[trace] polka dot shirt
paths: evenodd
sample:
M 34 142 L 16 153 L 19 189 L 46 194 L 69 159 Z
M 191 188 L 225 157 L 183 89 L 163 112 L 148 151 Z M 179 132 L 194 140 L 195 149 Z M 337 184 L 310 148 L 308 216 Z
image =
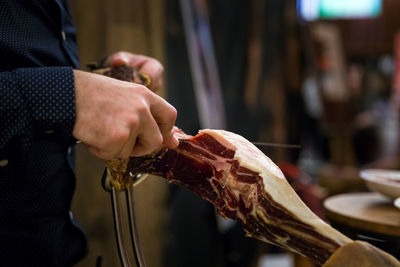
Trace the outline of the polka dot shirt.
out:
M 66 0 L 0 0 L 0 248 L 0 266 L 71 266 L 85 255 L 87 244 L 83 233 L 75 223 L 69 211 L 75 186 L 74 170 L 72 166 L 73 150 L 71 146 L 75 141 L 72 135 L 75 118 L 75 101 L 73 69 L 79 66 L 75 34 Z
M 49 67 L 47 68 L 21 68 L 13 71 L 0 73 L 0 113 L 1 111 L 0 120 L 1 129 L 0 138 L 0 146 L 5 147 L 12 138 L 21 138 L 29 141 L 36 137 L 47 134 L 54 134 L 66 140 L 70 140 L 75 116 L 74 84 L 72 68 L 68 67 Z
M 75 34 L 70 15 L 64 1 L 38 1 L 10 0 L 0 2 L 0 139 L 0 157 L 4 155 L 11 140 L 17 138 L 27 145 L 35 138 L 45 134 L 52 134 L 67 142 L 73 142 L 72 133 L 75 117 L 75 105 L 73 69 L 78 67 L 79 63 L 76 46 Z M 64 16 L 55 16 L 54 14 L 60 15 L 60 11 Z

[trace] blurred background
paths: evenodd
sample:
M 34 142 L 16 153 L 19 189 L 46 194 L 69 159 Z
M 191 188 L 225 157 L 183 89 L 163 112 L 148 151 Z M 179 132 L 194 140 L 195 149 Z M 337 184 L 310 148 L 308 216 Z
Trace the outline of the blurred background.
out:
M 82 67 L 121 50 L 152 56 L 162 62 L 165 68 L 164 86 L 160 94 L 178 109 L 177 125 L 188 134 L 195 134 L 201 128 L 221 128 L 237 133 L 252 141 L 301 145 L 301 149 L 268 148 L 265 152 L 282 170 L 289 181 L 310 208 L 320 216 L 325 218 L 322 202 L 327 197 L 346 192 L 367 190 L 359 175 L 360 168 L 372 168 L 399 169 L 400 34 L 400 0 L 212 0 L 88 0 L 84 1 L 70 0 L 78 35 L 78 42 Z M 245 237 L 240 225 L 217 217 L 212 206 L 185 189 L 169 184 L 162 178 L 152 176 L 135 189 L 139 232 L 147 264 L 151 267 L 211 266 L 314 266 L 307 260 L 274 246 Z M 88 154 L 82 146 L 77 146 L 77 190 L 73 204 L 74 213 L 86 232 L 90 245 L 89 256 L 77 266 L 94 266 L 101 261 L 104 266 L 119 266 L 109 196 L 99 184 L 105 165 Z

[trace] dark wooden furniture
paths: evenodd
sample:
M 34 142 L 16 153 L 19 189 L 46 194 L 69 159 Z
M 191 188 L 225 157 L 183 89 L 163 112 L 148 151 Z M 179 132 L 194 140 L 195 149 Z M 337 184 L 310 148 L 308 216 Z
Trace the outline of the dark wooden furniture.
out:
M 324 206 L 327 219 L 331 222 L 332 226 L 353 239 L 366 241 L 384 250 L 399 259 L 400 257 L 400 210 L 395 207 L 392 200 L 377 193 L 363 192 L 365 193 L 350 193 L 338 195 L 327 198 L 324 202 Z

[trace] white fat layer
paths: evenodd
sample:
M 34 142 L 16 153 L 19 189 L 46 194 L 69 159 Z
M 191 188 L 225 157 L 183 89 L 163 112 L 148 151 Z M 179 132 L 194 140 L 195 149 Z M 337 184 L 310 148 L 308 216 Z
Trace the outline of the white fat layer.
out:
M 323 221 L 308 208 L 295 192 L 285 178 L 278 166 L 254 145 L 243 137 L 234 133 L 222 130 L 216 130 L 206 129 L 199 132 L 202 133 L 206 133 L 214 137 L 217 141 L 226 146 L 236 149 L 235 155 L 234 159 L 239 161 L 241 166 L 242 166 L 259 173 L 263 180 L 265 190 L 272 198 L 276 202 L 280 204 L 290 212 L 294 214 L 301 221 L 313 227 L 321 234 L 335 241 L 341 245 L 352 241 L 351 240 L 334 229 Z

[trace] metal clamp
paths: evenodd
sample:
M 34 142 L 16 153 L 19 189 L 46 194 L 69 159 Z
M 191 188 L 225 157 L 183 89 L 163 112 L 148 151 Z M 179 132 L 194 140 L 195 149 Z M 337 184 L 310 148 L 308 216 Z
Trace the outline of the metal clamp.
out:
M 139 235 L 137 229 L 134 207 L 134 187 L 148 175 L 142 174 L 133 176 L 133 183 L 127 186 L 126 189 L 116 189 L 110 181 L 111 179 L 107 167 L 103 174 L 102 185 L 105 190 L 110 193 L 113 215 L 114 226 L 118 251 L 122 267 L 131 267 L 135 266 L 132 261 L 132 253 L 137 267 L 144 267 L 146 266 L 143 254 L 140 245 Z M 126 227 L 126 218 L 129 225 L 129 236 L 133 253 L 128 250 L 129 244 L 127 240 Z M 123 208 L 127 209 L 128 218 L 124 217 Z M 125 198 L 126 202 L 124 205 L 122 194 L 125 193 Z

